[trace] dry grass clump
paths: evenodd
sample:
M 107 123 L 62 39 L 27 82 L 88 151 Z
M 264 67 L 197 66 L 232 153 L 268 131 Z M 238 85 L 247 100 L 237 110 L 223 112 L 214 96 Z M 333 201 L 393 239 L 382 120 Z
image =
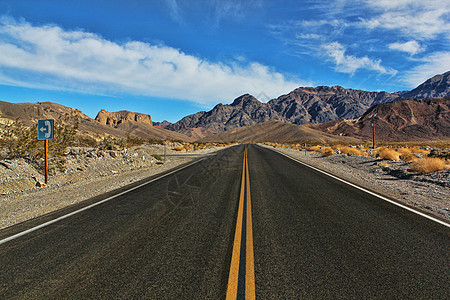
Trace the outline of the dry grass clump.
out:
M 317 153 L 321 153 L 319 152 L 321 148 L 320 146 L 310 146 L 312 147 L 307 147 L 308 152 L 309 151 L 313 151 Z
M 364 152 L 356 148 L 351 147 L 347 146 L 337 145 L 336 148 L 338 150 L 342 153 L 344 154 L 351 155 L 362 156 Z
M 400 154 L 401 152 L 401 155 L 407 155 L 412 153 L 411 149 L 403 147 L 402 147 L 397 150 Z
M 334 154 L 334 150 L 330 147 L 325 147 L 319 150 L 319 151 L 322 155 L 322 156 L 326 157 L 333 156 Z
M 418 159 L 414 162 L 411 165 L 411 169 L 416 172 L 420 174 L 425 174 L 443 170 L 450 168 L 447 165 L 445 160 L 438 158 L 425 157 L 425 158 Z
M 410 150 L 412 153 L 421 154 L 425 156 L 431 153 L 429 152 L 431 151 L 422 149 L 416 147 L 412 147 L 411 149 L 410 147 Z
M 186 149 L 182 146 L 180 145 L 179 145 L 175 145 L 173 148 L 173 150 L 178 151 L 182 151 Z
M 414 154 L 410 153 L 408 154 L 402 154 L 400 157 L 400 159 L 406 162 L 412 162 L 418 159 L 418 157 Z
M 375 154 L 375 156 L 380 157 L 378 158 L 389 160 L 396 161 L 400 160 L 401 153 L 393 149 L 383 147 L 381 148 L 376 149 Z

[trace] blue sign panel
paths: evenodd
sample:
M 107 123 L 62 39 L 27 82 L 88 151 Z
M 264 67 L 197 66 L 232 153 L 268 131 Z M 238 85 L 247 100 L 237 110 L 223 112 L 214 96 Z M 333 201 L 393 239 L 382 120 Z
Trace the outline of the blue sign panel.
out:
M 54 120 L 52 119 L 44 119 L 42 120 L 38 120 L 38 139 L 40 140 L 44 140 L 53 139 L 53 128 Z

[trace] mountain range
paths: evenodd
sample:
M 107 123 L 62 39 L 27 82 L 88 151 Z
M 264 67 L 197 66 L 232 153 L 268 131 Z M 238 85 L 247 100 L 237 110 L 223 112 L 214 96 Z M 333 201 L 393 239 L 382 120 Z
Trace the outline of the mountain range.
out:
M 76 120 L 79 124 L 79 130 L 81 134 L 89 135 L 97 139 L 110 135 L 118 137 L 133 135 L 149 139 L 167 139 L 185 141 L 221 141 L 230 140 L 249 141 L 253 140 L 276 141 L 295 141 L 315 139 L 323 141 L 332 139 L 332 135 L 338 135 L 341 140 L 346 136 L 361 139 L 369 138 L 373 114 L 380 139 L 388 140 L 441 139 L 449 139 L 449 122 L 450 71 L 443 74 L 432 77 L 413 90 L 393 93 L 381 92 L 372 92 L 343 88 L 339 86 L 300 87 L 287 94 L 263 103 L 248 93 L 239 97 L 230 104 L 218 104 L 209 111 L 202 111 L 185 117 L 173 124 L 166 121 L 159 123 L 153 123 L 150 115 L 127 111 L 109 112 L 102 109 L 94 120 L 78 110 L 49 102 L 27 103 L 11 103 L 0 101 L 0 123 L 18 119 L 29 126 L 41 118 L 61 118 L 69 122 Z M 426 101 L 406 100 L 405 98 L 421 99 L 428 98 Z
M 254 97 L 248 94 L 238 97 L 230 104 L 217 104 L 211 111 L 203 111 L 187 116 L 173 124 L 165 125 L 166 129 L 176 131 L 198 139 L 208 135 L 225 131 L 238 127 L 249 126 L 271 120 L 275 120 L 298 125 L 303 124 L 322 123 L 342 118 L 347 119 L 357 118 L 364 114 L 367 110 L 375 105 L 402 99 L 440 97 L 450 96 L 450 71 L 443 74 L 434 76 L 411 91 L 403 91 L 394 93 L 380 92 L 371 92 L 360 90 L 348 89 L 338 86 L 329 87 L 325 86 L 313 87 L 304 87 L 298 88 L 287 94 L 263 103 L 259 101 Z

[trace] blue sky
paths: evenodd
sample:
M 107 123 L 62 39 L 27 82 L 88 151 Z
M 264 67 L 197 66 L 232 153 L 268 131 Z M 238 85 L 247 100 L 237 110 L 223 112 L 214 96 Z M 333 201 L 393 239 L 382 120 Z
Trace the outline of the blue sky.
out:
M 154 121 L 168 120 L 174 122 L 186 115 L 202 110 L 208 110 L 218 103 L 231 103 L 233 99 L 245 93 L 250 93 L 264 102 L 301 86 L 340 85 L 346 88 L 392 92 L 412 89 L 430 77 L 450 70 L 450 0 L 415 1 L 411 0 L 308 1 L 230 0 L 215 1 L 139 0 L 78 1 L 42 0 L 1 0 L 0 5 L 0 100 L 12 102 L 52 101 L 81 110 L 93 118 L 100 109 L 115 111 L 123 109 L 151 114 Z

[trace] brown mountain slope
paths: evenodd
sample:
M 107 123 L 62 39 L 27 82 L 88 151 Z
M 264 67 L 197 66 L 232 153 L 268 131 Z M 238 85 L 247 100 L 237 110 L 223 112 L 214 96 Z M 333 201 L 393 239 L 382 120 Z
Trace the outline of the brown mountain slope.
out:
M 138 136 L 147 139 L 155 139 L 160 140 L 168 139 L 186 141 L 193 139 L 182 134 L 160 128 L 153 127 L 150 116 L 137 113 L 129 113 L 137 118 L 128 120 L 126 115 L 124 121 L 117 125 L 117 128 L 106 124 L 106 120 L 103 124 L 83 114 L 80 110 L 71 108 L 55 103 L 50 102 L 32 103 L 12 103 L 0 101 L 0 121 L 5 122 L 8 120 L 16 121 L 17 119 L 29 126 L 33 124 L 39 119 L 51 118 L 54 119 L 62 118 L 64 122 L 70 123 L 79 122 L 79 133 L 96 138 L 101 138 L 109 135 L 123 138 L 130 134 Z M 109 123 L 114 124 L 113 119 Z
M 303 125 L 297 125 L 289 124 L 274 120 L 271 120 L 266 122 L 244 127 L 236 128 L 217 134 L 208 136 L 202 139 L 203 142 L 230 142 L 234 141 L 239 142 L 264 142 L 268 141 L 273 142 L 319 142 L 323 143 L 332 142 L 359 142 L 360 140 L 356 138 L 336 136 L 313 129 Z
M 50 118 L 54 119 L 63 118 L 67 122 L 74 122 L 78 120 L 79 124 L 79 132 L 97 138 L 109 135 L 120 137 L 125 137 L 127 133 L 105 125 L 100 124 L 93 119 L 83 114 L 80 110 L 71 108 L 55 103 L 49 102 L 27 103 L 12 103 L 0 101 L 0 117 L 6 119 L 15 121 L 17 119 L 29 126 L 36 122 L 36 120 Z
M 320 124 L 308 125 L 310 127 L 328 133 L 335 134 L 339 134 L 367 139 L 372 139 L 372 117 L 374 115 L 376 140 L 381 141 L 414 141 L 437 140 L 450 140 L 450 97 L 441 97 L 443 98 L 419 99 L 405 99 L 379 105 L 375 106 L 359 118 L 352 120 L 346 120 L 342 119 Z
M 102 109 L 97 115 L 95 119 L 99 123 L 125 132 L 134 135 L 145 138 L 161 140 L 162 139 L 168 139 L 184 141 L 191 141 L 192 138 L 180 133 L 153 126 L 151 115 L 127 111 L 109 112 Z

